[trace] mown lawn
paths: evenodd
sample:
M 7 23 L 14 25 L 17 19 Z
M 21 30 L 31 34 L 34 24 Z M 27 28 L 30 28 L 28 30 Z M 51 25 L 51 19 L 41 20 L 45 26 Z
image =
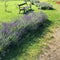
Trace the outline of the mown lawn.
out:
M 7 1 L 7 12 L 5 12 L 5 2 L 1 1 L 0 2 L 0 22 L 10 22 L 16 20 L 16 18 L 17 18 L 22 15 L 24 14 L 20 13 L 22 14 L 19 14 L 19 9 L 18 4 L 20 4 L 24 2 L 25 1 Z M 33 10 L 38 12 L 38 9 L 34 6 L 32 6 L 32 8 Z M 43 1 L 45 0 L 43 0 L 41 0 Z M 46 0 L 47 1 L 49 0 Z
M 23 3 L 23 1 L 7 1 L 7 12 L 5 12 L 5 2 L 1 1 L 0 2 L 0 22 L 10 22 L 14 20 L 16 20 L 17 17 L 22 15 L 23 14 L 19 14 L 19 10 L 18 5 L 19 4 Z
M 7 53 L 6 56 L 3 58 L 3 60 L 37 60 L 37 58 L 40 53 L 44 53 L 42 52 L 42 48 L 43 48 L 45 47 L 48 48 L 48 46 L 45 44 L 44 43 L 46 43 L 47 41 L 51 40 L 53 36 L 52 35 L 53 32 L 51 31 L 51 29 L 55 28 L 55 27 L 59 27 L 60 26 L 60 12 L 59 13 L 60 9 L 59 9 L 59 5 L 54 2 L 48 2 L 51 3 L 54 6 L 55 10 L 38 10 L 37 7 L 33 6 L 34 8 L 33 9 L 37 12 L 39 11 L 42 11 L 45 12 L 48 15 L 48 18 L 49 20 L 45 24 L 43 24 L 44 25 L 39 28 L 39 30 L 35 31 L 33 33 L 32 32 L 25 37 L 24 37 L 23 42 L 18 44 L 19 45 L 14 47 L 12 46 L 12 48 L 11 49 L 9 48 L 9 52 Z M 7 22 L 10 21 L 10 19 L 11 19 L 17 16 L 21 16 L 18 14 L 18 12 L 17 12 L 18 10 L 16 8 L 13 8 L 13 6 L 15 6 L 15 5 L 12 6 L 12 9 L 10 8 L 9 11 L 12 11 L 13 13 L 6 13 L 5 11 L 4 13 L 0 11 L 0 12 L 2 14 L 2 13 L 5 14 L 2 16 L 2 15 L 0 15 L 1 16 L 0 19 L 3 19 L 1 20 L 3 22 L 7 21 Z M 1 8 L 1 11 L 3 8 Z M 14 9 L 15 11 L 12 10 Z M 8 19 L 6 20 L 6 18 Z M 10 3 L 13 4 L 13 3 Z M 2 7 L 0 6 L 0 7 Z M 17 2 L 18 3 L 18 2 Z M 11 10 L 10 9 L 11 9 Z M 4 17 L 3 16 L 4 16 Z M 9 17 L 8 17 L 9 16 Z M 2 20 L 3 20 L 3 21 Z

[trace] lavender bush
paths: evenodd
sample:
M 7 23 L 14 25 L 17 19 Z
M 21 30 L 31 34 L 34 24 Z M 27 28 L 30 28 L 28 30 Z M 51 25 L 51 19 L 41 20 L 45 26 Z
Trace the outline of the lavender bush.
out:
M 47 10 L 45 9 L 52 10 L 53 10 L 53 6 L 51 4 L 44 2 L 42 2 L 40 3 L 41 9 Z
M 46 21 L 48 19 L 47 15 L 42 12 L 34 12 L 32 13 L 31 13 L 27 15 L 25 15 L 21 17 L 17 20 L 13 22 L 9 23 L 2 23 L 2 28 L 0 32 L 0 47 L 3 48 L 3 47 L 11 45 L 11 42 L 17 42 L 19 39 L 21 42 L 22 37 L 23 39 L 25 34 L 26 35 L 28 33 L 30 33 L 30 31 L 33 31 L 37 29 L 39 25 Z

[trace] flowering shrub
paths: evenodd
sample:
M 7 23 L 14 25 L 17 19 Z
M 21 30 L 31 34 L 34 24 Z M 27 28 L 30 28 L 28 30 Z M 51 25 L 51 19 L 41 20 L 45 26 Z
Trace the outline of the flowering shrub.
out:
M 41 2 L 43 3 L 40 3 L 41 7 L 41 9 L 45 9 L 44 10 L 46 9 L 51 10 L 53 9 L 53 6 L 45 2 Z
M 44 21 L 48 19 L 47 15 L 42 12 L 37 12 L 39 13 L 35 12 L 37 13 L 34 12 L 32 13 L 31 13 L 27 15 L 22 16 L 22 17 L 15 21 L 10 23 L 2 23 L 2 28 L 0 32 L 0 47 L 3 47 L 8 46 L 12 44 L 12 42 L 17 42 L 19 39 L 21 42 L 22 37 L 23 39 L 25 34 L 26 35 L 28 33 L 30 33 L 30 31 L 33 31 L 37 29 L 38 27 L 39 29 L 39 25 L 43 23 Z

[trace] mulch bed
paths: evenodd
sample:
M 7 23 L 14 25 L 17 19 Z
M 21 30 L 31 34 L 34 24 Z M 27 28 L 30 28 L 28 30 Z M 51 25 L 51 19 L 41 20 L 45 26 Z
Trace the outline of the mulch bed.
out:
M 60 4 L 60 2 L 55 2 L 58 4 Z

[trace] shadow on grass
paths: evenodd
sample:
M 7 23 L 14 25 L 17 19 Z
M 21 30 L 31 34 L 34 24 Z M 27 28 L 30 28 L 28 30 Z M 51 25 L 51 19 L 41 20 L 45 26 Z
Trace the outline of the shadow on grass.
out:
M 24 14 L 28 14 L 34 11 L 35 10 L 30 9 L 29 10 L 24 13 Z
M 7 13 L 12 13 L 12 11 L 6 10 Z
M 49 8 L 45 7 L 41 7 L 41 10 L 56 10 L 54 8 L 50 7 Z
M 21 13 L 18 14 L 28 14 L 33 12 L 35 10 L 30 9 L 25 12 Z
M 52 22 L 50 20 L 46 20 L 46 22 L 42 25 L 40 25 L 38 29 L 34 31 L 29 32 L 25 37 L 24 35 L 24 38 L 22 40 L 15 43 L 11 46 L 5 48 L 6 54 L 4 57 L 2 55 L 2 60 L 11 60 L 16 57 L 17 55 L 21 56 L 22 53 L 26 52 L 26 49 L 30 46 L 34 44 L 39 42 L 39 41 L 35 39 L 39 37 L 42 38 L 43 35 L 48 31 L 48 27 L 51 26 Z M 16 59 L 16 60 L 17 60 L 18 59 Z M 14 59 L 14 60 L 15 60 L 15 59 Z

